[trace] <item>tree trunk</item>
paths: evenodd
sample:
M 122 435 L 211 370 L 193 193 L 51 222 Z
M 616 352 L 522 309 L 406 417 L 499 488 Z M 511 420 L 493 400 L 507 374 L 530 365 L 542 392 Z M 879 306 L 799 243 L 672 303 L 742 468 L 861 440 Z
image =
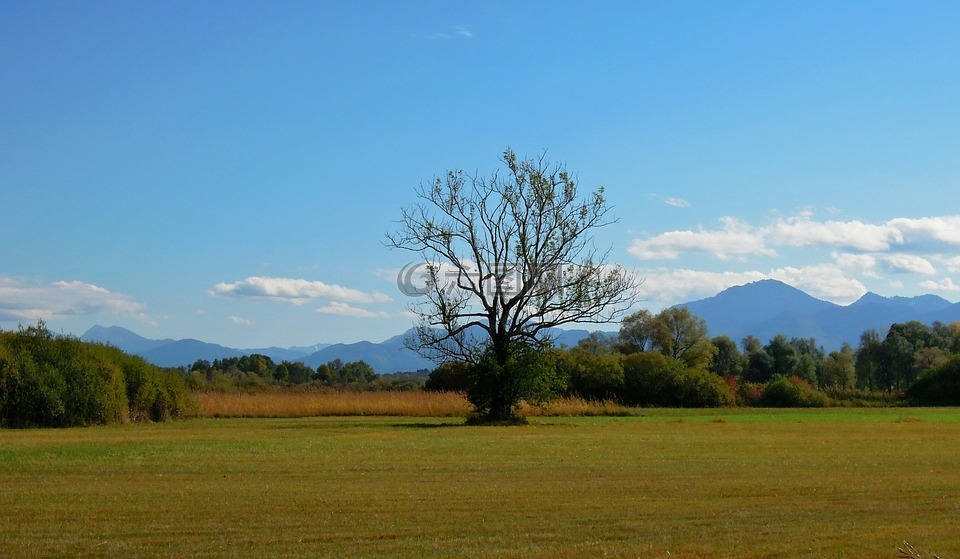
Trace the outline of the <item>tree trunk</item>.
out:
M 509 345 L 505 337 L 497 336 L 494 340 L 493 346 L 496 365 L 497 382 L 494 385 L 494 392 L 491 400 L 490 417 L 490 421 L 504 421 L 512 418 L 512 412 L 513 404 L 508 396 L 508 390 L 509 382 L 505 382 L 509 376 L 508 365 L 509 349 Z

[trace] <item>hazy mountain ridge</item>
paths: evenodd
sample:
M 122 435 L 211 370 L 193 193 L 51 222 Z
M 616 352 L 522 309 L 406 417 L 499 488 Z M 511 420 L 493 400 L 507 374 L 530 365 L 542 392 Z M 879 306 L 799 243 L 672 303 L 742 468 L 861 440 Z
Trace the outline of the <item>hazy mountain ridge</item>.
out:
M 96 324 L 80 337 L 82 341 L 102 343 L 111 345 L 129 353 L 141 356 L 148 361 L 161 367 L 172 367 L 188 365 L 199 359 L 212 360 L 255 354 L 267 355 L 276 362 L 301 360 L 312 352 L 328 346 L 328 344 L 316 344 L 312 346 L 284 348 L 274 347 L 237 349 L 193 339 L 175 340 L 171 339 L 151 340 L 126 329 L 118 326 L 105 327 Z
M 894 323 L 916 320 L 928 324 L 936 321 L 947 322 L 960 321 L 960 306 L 935 295 L 925 295 L 914 297 L 885 297 L 869 292 L 852 304 L 844 306 L 814 298 L 800 290 L 775 280 L 765 280 L 727 289 L 716 296 L 684 304 L 690 311 L 706 321 L 711 336 L 726 335 L 738 343 L 747 335 L 757 336 L 764 344 L 779 333 L 790 337 L 813 338 L 828 350 L 838 349 L 845 341 L 856 347 L 863 332 L 873 328 L 882 334 Z

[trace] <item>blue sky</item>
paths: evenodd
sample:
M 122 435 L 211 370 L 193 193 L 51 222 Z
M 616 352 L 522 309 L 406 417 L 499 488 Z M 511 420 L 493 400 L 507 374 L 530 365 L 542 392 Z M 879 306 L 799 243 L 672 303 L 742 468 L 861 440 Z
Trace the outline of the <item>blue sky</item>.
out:
M 5 2 L 0 5 L 0 326 L 7 329 L 42 318 L 56 331 L 80 335 L 92 324 L 122 325 L 150 338 L 197 338 L 238 347 L 382 340 L 410 327 L 409 299 L 397 290 L 396 275 L 412 256 L 383 246 L 418 183 L 455 167 L 490 174 L 504 148 L 565 162 L 587 190 L 602 184 L 620 222 L 597 232 L 596 245 L 611 247 L 610 259 L 643 277 L 641 308 L 655 309 L 712 295 L 727 287 L 773 276 L 834 303 L 850 303 L 868 290 L 887 296 L 932 293 L 960 301 L 960 58 L 960 5 L 954 2 L 474 2 Z

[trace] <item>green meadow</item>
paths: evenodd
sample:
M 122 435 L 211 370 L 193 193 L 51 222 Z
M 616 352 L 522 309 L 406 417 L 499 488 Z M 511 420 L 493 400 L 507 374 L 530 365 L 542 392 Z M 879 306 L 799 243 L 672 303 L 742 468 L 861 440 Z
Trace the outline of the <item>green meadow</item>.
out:
M 647 410 L 641 417 L 535 418 L 525 427 L 463 427 L 459 418 L 392 418 L 198 419 L 166 423 L 37 430 L 0 430 L 0 557 L 477 557 L 563 558 L 568 557 L 896 557 L 904 541 L 941 557 L 960 557 L 960 409 L 896 409 L 856 410 Z

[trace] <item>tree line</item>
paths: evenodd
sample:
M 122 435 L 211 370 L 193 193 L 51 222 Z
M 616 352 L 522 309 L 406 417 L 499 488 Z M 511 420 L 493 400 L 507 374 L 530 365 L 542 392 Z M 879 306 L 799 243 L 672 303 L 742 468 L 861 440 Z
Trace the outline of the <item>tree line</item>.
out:
M 259 354 L 212 360 L 198 360 L 185 370 L 187 384 L 194 390 L 218 390 L 253 389 L 270 386 L 280 386 L 349 387 L 358 389 L 381 390 L 418 390 L 423 384 L 416 379 L 426 376 L 427 371 L 423 371 L 419 376 L 415 373 L 380 375 L 366 361 L 343 362 L 339 357 L 314 368 L 301 362 L 285 360 L 278 364 L 268 356 Z
M 917 321 L 895 324 L 882 336 L 875 329 L 864 332 L 856 349 L 846 342 L 839 350 L 827 352 L 813 339 L 777 335 L 765 343 L 749 335 L 738 344 L 726 336 L 709 337 L 707 323 L 683 307 L 673 307 L 655 314 L 643 309 L 624 318 L 618 333 L 593 332 L 572 348 L 548 349 L 543 358 L 554 370 L 547 381 L 555 394 L 598 400 L 613 400 L 629 405 L 694 407 L 736 405 L 787 406 L 930 404 L 960 405 L 960 396 L 948 398 L 960 388 L 960 377 L 951 371 L 960 370 L 960 323 L 926 325 Z M 470 365 L 457 361 L 437 368 L 425 383 L 428 390 L 456 390 L 469 392 L 471 383 Z
M 571 348 L 547 348 L 534 344 L 515 344 L 509 356 L 509 365 L 519 373 L 505 379 L 477 373 L 486 364 L 482 355 L 478 363 L 451 360 L 430 371 L 380 376 L 365 361 L 345 362 L 338 358 L 314 368 L 299 362 L 276 362 L 262 354 L 194 362 L 189 368 L 160 368 L 116 348 L 53 335 L 42 323 L 12 332 L 0 331 L 0 427 L 66 426 L 135 421 L 160 421 L 181 416 L 191 410 L 190 390 L 256 389 L 267 386 L 305 386 L 363 390 L 457 390 L 480 402 L 490 391 L 483 383 L 502 382 L 499 392 L 522 389 L 525 401 L 538 405 L 558 396 L 615 401 L 625 405 L 670 407 L 878 405 L 960 405 L 960 323 L 926 325 L 917 321 L 894 324 L 882 335 L 875 330 L 864 331 L 856 348 L 849 344 L 828 353 L 811 338 L 789 338 L 779 334 L 765 343 L 749 335 L 738 344 L 726 336 L 709 337 L 706 323 L 681 306 L 654 314 L 644 310 L 625 317 L 618 333 L 593 332 Z

